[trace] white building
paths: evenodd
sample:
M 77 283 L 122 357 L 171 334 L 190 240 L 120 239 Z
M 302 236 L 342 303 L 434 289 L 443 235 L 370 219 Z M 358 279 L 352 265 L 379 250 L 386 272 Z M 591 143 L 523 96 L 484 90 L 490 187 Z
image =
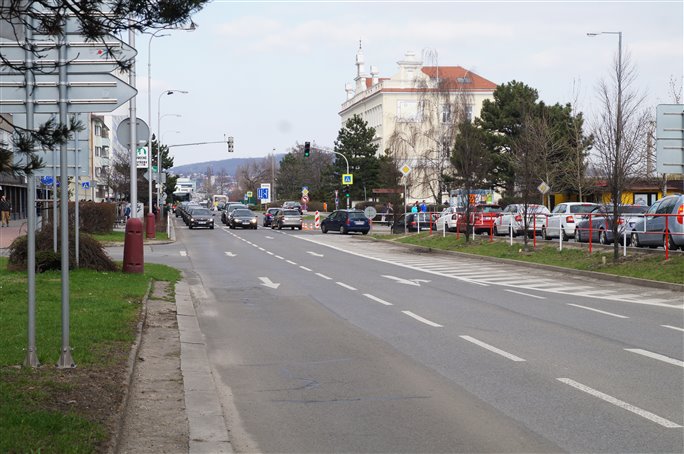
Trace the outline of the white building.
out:
M 105 118 L 99 115 L 91 114 L 89 128 L 90 137 L 89 141 L 90 145 L 90 188 L 92 192 L 92 200 L 98 202 L 108 199 L 111 195 L 108 180 L 111 167 L 110 160 L 110 129 L 105 123 Z
M 398 62 L 398 72 L 389 78 L 380 78 L 378 69 L 371 65 L 370 73 L 366 73 L 363 51 L 359 48 L 356 58 L 356 71 L 355 84 L 346 85 L 347 99 L 342 105 L 340 112 L 342 126 L 355 115 L 360 115 L 376 132 L 375 142 L 379 147 L 379 153 L 387 153 L 396 158 L 399 167 L 405 163 L 414 168 L 422 169 L 422 176 L 412 172 L 414 182 L 412 194 L 414 199 L 425 199 L 432 198 L 425 183 L 425 178 L 429 179 L 431 174 L 440 173 L 435 165 L 446 160 L 446 150 L 434 150 L 439 135 L 448 136 L 449 143 L 453 143 L 455 121 L 461 114 L 470 121 L 479 115 L 484 99 L 492 99 L 496 84 L 460 66 L 424 66 L 422 61 L 411 51 L 406 52 L 404 58 Z M 402 134 L 406 135 L 407 139 L 401 139 Z M 401 143 L 408 146 L 397 146 Z
M 174 192 L 192 193 L 196 192 L 196 181 L 192 179 L 188 178 L 182 178 L 178 177 L 176 183 L 176 187 Z

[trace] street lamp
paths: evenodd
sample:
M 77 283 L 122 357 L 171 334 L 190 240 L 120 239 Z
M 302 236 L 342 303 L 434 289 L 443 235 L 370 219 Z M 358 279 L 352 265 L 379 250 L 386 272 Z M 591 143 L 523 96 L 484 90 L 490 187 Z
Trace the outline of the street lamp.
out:
M 161 134 L 160 133 L 161 115 L 161 109 L 160 105 L 162 96 L 167 95 L 171 95 L 175 93 L 187 94 L 190 92 L 183 90 L 166 90 L 159 94 L 158 101 L 158 107 L 157 112 L 158 116 L 157 135 Z M 161 138 L 158 137 L 157 159 L 158 167 L 158 173 L 161 174 L 161 151 L 160 153 L 161 145 Z M 161 209 L 161 184 L 157 184 L 157 202 Z

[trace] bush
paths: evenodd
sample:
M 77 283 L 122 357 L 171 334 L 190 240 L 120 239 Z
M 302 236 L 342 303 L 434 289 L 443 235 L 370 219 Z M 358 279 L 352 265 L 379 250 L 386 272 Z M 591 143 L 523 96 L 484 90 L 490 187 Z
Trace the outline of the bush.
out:
M 101 271 L 116 271 L 117 267 L 105 251 L 101 243 L 86 233 L 81 232 L 79 236 L 79 267 Z M 52 269 L 61 269 L 61 236 L 58 230 L 58 237 L 57 252 L 55 253 L 53 247 L 53 227 L 49 224 L 36 234 L 35 244 L 36 252 L 36 271 L 41 272 Z M 16 238 L 10 246 L 8 266 L 8 270 L 26 270 L 28 262 L 28 248 L 27 235 Z M 75 267 L 75 237 L 73 228 L 70 232 L 69 245 L 69 258 L 70 268 Z
M 116 205 L 112 203 L 79 202 L 79 223 L 82 232 L 103 234 L 112 232 L 116 221 Z M 69 223 L 71 228 L 74 224 L 75 202 L 69 202 Z

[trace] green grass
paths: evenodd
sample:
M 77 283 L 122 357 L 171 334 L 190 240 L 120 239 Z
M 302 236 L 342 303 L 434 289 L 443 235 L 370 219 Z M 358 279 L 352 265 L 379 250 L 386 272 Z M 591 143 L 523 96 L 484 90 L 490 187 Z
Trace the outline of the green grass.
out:
M 533 249 L 531 240 L 526 253 L 522 243 L 515 243 L 511 246 L 505 241 L 490 242 L 488 238 L 479 237 L 466 243 L 462 234 L 458 240 L 454 234 L 445 236 L 421 233 L 404 236 L 374 235 L 375 238 L 384 239 L 436 249 L 523 261 L 573 269 L 599 272 L 616 275 L 680 284 L 684 283 L 684 256 L 672 254 L 669 260 L 664 260 L 664 254 L 638 254 L 628 248 L 628 257 L 620 257 L 619 262 L 613 263 L 612 250 L 595 250 L 590 254 L 587 248 L 565 247 L 561 252 L 556 245 L 538 245 Z
M 103 243 L 118 242 L 124 243 L 125 237 L 125 231 L 114 231 L 108 234 L 96 234 L 92 235 L 94 238 Z M 155 232 L 155 240 L 168 240 L 168 236 L 166 232 Z M 145 234 L 142 240 L 147 241 Z
M 69 342 L 79 375 L 56 369 L 53 365 L 59 360 L 61 341 L 61 272 L 53 271 L 36 275 L 36 349 L 41 367 L 33 369 L 19 367 L 24 361 L 27 344 L 27 273 L 7 271 L 7 258 L 0 257 L 0 346 L 0 422 L 0 452 L 94 452 L 109 435 L 102 423 L 58 407 L 64 395 L 74 392 L 80 384 L 70 382 L 78 375 L 87 382 L 89 374 L 108 377 L 107 371 L 119 371 L 123 368 L 135 336 L 136 325 L 140 315 L 141 303 L 151 280 L 176 282 L 180 277 L 179 271 L 163 265 L 145 264 L 145 274 L 101 273 L 82 269 L 69 272 L 70 334 Z M 87 396 L 83 399 L 97 400 L 98 395 Z

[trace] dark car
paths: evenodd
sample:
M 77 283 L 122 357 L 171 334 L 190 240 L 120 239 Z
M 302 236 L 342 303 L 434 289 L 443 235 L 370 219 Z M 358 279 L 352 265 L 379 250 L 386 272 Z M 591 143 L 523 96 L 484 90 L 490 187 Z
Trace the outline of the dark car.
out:
M 241 203 L 228 203 L 225 208 L 225 209 L 221 214 L 221 221 L 226 225 L 230 225 L 230 217 L 232 213 L 235 209 L 249 209 L 248 206 Z
M 272 221 L 275 214 L 278 212 L 279 208 L 276 207 L 272 207 L 267 210 L 264 214 L 263 219 L 263 226 L 266 227 L 271 226 Z
M 370 222 L 362 210 L 336 210 L 321 222 L 321 227 L 322 233 L 326 233 L 329 231 L 338 231 L 342 234 L 347 234 L 351 232 L 359 232 L 365 235 L 370 231 Z
M 214 230 L 214 220 L 212 211 L 207 208 L 196 208 L 191 210 L 188 221 L 188 225 L 190 229 L 197 227 L 206 227 Z
M 404 233 L 405 231 L 412 232 L 435 230 L 437 220 L 439 217 L 439 213 L 415 212 L 402 214 L 397 218 L 391 227 L 391 233 Z
M 575 237 L 577 242 L 589 242 L 591 237 L 591 242 L 597 242 L 601 244 L 609 244 L 614 241 L 613 232 L 614 217 L 613 212 L 614 208 L 613 205 L 603 205 L 595 207 L 590 213 L 590 216 L 576 224 L 576 228 Z M 618 240 L 621 244 L 624 237 L 628 245 L 631 241 L 630 232 L 637 222 L 641 220 L 648 207 L 641 205 L 623 205 L 618 207 L 619 211 L 618 224 Z
M 248 209 L 238 208 L 232 211 L 229 223 L 229 227 L 232 229 L 239 227 L 253 229 L 257 229 L 257 217 L 255 213 Z
M 283 209 L 294 209 L 298 210 L 300 214 L 303 214 L 302 208 L 300 203 L 295 201 L 287 201 L 283 203 Z

